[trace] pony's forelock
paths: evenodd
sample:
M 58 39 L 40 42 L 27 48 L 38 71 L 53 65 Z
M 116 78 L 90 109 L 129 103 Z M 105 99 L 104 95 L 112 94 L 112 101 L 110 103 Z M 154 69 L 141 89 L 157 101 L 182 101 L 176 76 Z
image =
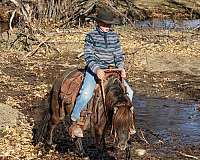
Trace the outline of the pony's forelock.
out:
M 113 116 L 113 129 L 116 130 L 120 129 L 127 130 L 132 126 L 133 126 L 134 120 L 134 116 L 130 109 L 132 107 L 128 104 L 120 104 L 122 105 L 118 105 L 117 108 L 118 108 L 116 112 Z

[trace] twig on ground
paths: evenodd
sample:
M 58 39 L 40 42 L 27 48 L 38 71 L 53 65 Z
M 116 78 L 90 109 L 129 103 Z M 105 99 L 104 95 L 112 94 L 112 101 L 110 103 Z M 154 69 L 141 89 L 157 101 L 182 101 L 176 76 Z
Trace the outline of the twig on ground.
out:
M 60 53 L 60 52 L 56 47 L 52 46 L 47 43 L 47 46 L 58 53 L 59 55 Z M 46 43 L 45 42 L 45 44 L 46 44 Z
M 194 31 L 195 30 L 199 30 L 200 29 L 200 25 L 199 25 L 192 30 Z
M 143 129 L 140 129 L 141 137 L 138 133 L 139 138 L 145 142 L 146 144 L 150 145 L 150 144 L 146 139 L 144 136 L 144 134 L 142 130 Z
M 25 57 L 26 58 L 29 56 L 33 56 L 42 45 L 50 39 L 51 38 L 46 38 L 45 40 L 40 43 L 34 51 L 28 53 Z
M 195 156 L 191 155 L 178 151 L 179 154 L 183 156 L 188 158 L 192 158 L 198 160 L 200 159 L 200 158 Z
M 78 59 L 82 57 L 84 54 L 84 52 L 81 52 L 81 53 L 77 55 L 77 57 Z
M 154 143 L 157 144 L 164 144 L 164 141 L 163 141 L 159 139 L 158 142 Z
M 157 138 L 158 138 L 158 142 L 156 143 L 159 143 L 164 144 L 164 140 L 157 134 L 152 131 L 151 129 L 147 129 L 148 132 L 149 130 L 150 134 L 151 134 Z
M 83 42 L 79 41 L 75 41 L 77 42 L 73 41 L 49 41 L 44 43 L 49 44 L 54 44 L 58 45 L 69 44 L 78 44 Z M 39 44 L 38 40 L 37 42 L 34 42 L 33 45 L 35 45 Z

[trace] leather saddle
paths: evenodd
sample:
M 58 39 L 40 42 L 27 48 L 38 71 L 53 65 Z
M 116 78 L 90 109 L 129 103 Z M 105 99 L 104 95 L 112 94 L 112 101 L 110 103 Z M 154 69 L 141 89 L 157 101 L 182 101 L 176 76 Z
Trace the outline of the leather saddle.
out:
M 70 72 L 66 74 L 65 75 L 63 78 L 62 85 L 61 83 L 60 97 L 62 105 L 61 106 L 60 111 L 60 115 L 63 115 L 63 119 L 64 117 L 63 113 L 70 114 L 72 112 L 77 95 L 78 96 L 80 89 L 82 85 L 82 82 L 84 78 L 84 74 L 85 70 L 81 69 L 75 69 Z M 97 103 L 101 97 L 100 86 L 98 82 L 94 92 L 95 93 L 89 105 L 86 106 L 84 110 L 81 111 L 81 122 L 84 128 L 83 127 L 84 131 L 86 129 L 93 112 L 97 109 Z M 120 78 L 121 78 L 121 72 L 115 72 L 107 70 L 106 75 L 106 81 L 109 77 L 114 75 Z
M 73 106 L 75 102 L 76 98 L 78 95 L 79 91 L 81 87 L 84 76 L 84 70 L 81 70 L 75 69 L 64 75 L 63 80 L 61 86 L 60 93 L 60 97 L 62 104 L 62 109 L 65 109 L 67 113 L 71 113 L 72 109 L 73 111 Z M 68 107 L 64 108 L 66 104 L 67 106 Z

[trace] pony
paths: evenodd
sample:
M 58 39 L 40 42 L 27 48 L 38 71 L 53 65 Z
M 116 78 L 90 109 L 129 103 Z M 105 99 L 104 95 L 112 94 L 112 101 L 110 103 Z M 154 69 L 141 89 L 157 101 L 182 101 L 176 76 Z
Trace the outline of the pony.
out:
M 81 112 L 81 116 L 84 117 L 85 121 L 83 128 L 84 131 L 93 130 L 94 135 L 97 146 L 105 146 L 105 133 L 108 128 L 111 136 L 112 135 L 117 147 L 121 150 L 125 150 L 127 148 L 129 139 L 132 134 L 136 133 L 135 122 L 135 118 L 134 107 L 132 101 L 128 97 L 124 86 L 118 70 L 109 70 L 109 73 L 106 73 L 107 77 L 107 81 L 102 85 L 96 85 L 99 86 L 95 90 L 95 94 L 87 106 L 85 110 Z M 55 128 L 63 118 L 67 116 L 68 120 L 72 111 L 76 97 L 79 92 L 83 78 L 84 72 L 83 70 L 74 69 L 67 72 L 60 79 L 56 79 L 50 92 L 49 101 L 49 108 L 50 118 L 48 124 L 48 131 L 47 129 L 48 137 L 48 143 L 52 145 L 52 135 Z M 78 150 L 83 151 L 83 148 L 79 146 Z

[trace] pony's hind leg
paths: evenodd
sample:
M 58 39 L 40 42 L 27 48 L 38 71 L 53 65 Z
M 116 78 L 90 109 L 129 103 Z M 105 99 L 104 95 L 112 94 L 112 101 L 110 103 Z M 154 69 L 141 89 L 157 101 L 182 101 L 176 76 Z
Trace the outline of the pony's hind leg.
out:
M 52 145 L 53 139 L 52 141 L 53 137 L 53 132 L 56 127 L 59 123 L 60 119 L 59 121 L 59 117 L 57 118 L 53 116 L 52 116 L 50 120 L 49 121 L 48 126 L 47 130 L 48 128 L 47 133 L 47 144 Z
M 101 160 L 105 159 L 104 158 L 105 146 L 105 121 L 104 123 L 100 125 L 97 127 L 96 128 L 95 135 L 96 145 L 98 152 L 98 158 Z
M 50 95 L 48 99 L 49 105 L 49 110 L 50 118 L 48 123 L 47 134 L 47 144 L 51 145 L 52 143 L 53 132 L 56 127 L 59 123 L 60 121 L 59 112 L 59 108 L 60 104 L 59 106 L 58 91 L 57 91 L 59 87 L 58 83 L 59 84 L 57 80 L 53 87 L 50 93 Z
M 48 145 L 52 145 L 53 140 L 52 142 L 53 133 L 54 129 L 55 129 L 56 125 L 48 124 L 48 128 L 47 135 L 48 133 L 47 139 L 47 143 Z

